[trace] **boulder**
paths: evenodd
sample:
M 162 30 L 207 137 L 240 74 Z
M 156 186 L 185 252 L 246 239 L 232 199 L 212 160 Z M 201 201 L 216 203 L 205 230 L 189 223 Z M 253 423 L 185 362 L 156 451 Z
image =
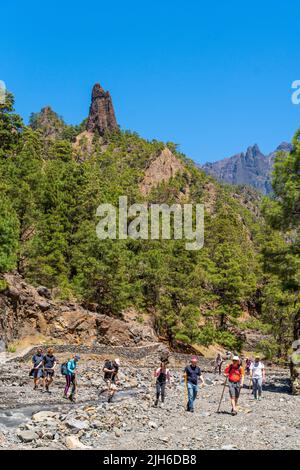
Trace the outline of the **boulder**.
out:
M 71 435 L 66 437 L 65 442 L 66 447 L 71 450 L 80 449 L 89 449 L 89 447 L 85 445 L 81 442 L 80 441 L 77 436 L 73 435 Z
M 90 425 L 88 421 L 86 420 L 74 419 L 76 418 L 70 417 L 65 422 L 66 426 L 72 429 L 77 431 L 86 430 L 90 428 Z
M 50 308 L 50 304 L 48 302 L 44 301 L 41 301 L 37 302 L 37 306 L 41 309 L 40 310 L 44 312 L 45 311 L 49 309 Z
M 37 289 L 37 291 L 39 295 L 48 299 L 52 298 L 51 297 L 51 293 L 49 289 L 47 287 L 43 286 L 38 286 Z
M 51 411 L 45 410 L 46 411 L 41 411 L 36 413 L 32 416 L 32 420 L 37 423 L 40 422 L 47 421 L 45 420 L 53 419 L 56 414 L 56 413 Z
M 300 347 L 298 347 L 298 349 L 292 354 L 291 359 L 290 368 L 291 372 L 291 376 L 292 394 L 295 395 L 300 395 Z
M 38 434 L 32 430 L 20 430 L 22 431 L 18 431 L 17 435 L 22 442 L 30 442 L 35 440 L 39 438 Z

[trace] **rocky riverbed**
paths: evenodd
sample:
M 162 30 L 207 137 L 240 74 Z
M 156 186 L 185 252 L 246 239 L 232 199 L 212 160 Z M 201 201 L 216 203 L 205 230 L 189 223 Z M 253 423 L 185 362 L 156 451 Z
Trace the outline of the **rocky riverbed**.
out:
M 141 358 L 119 355 L 121 362 L 119 389 L 112 403 L 108 403 L 102 373 L 102 367 L 107 354 L 81 354 L 78 379 L 78 397 L 76 405 L 63 400 L 64 377 L 60 375 L 58 366 L 51 394 L 44 393 L 40 390 L 34 391 L 32 381 L 29 377 L 30 360 L 16 360 L 0 364 L 0 448 L 5 449 L 134 449 L 145 449 L 149 450 L 168 449 L 300 449 L 300 397 L 290 395 L 289 370 L 274 368 L 267 370 L 267 380 L 262 401 L 254 401 L 249 388 L 244 388 L 241 395 L 239 414 L 231 417 L 228 395 L 226 390 L 220 413 L 216 413 L 223 386 L 223 377 L 213 374 L 210 360 L 199 360 L 204 373 L 207 385 L 200 390 L 194 415 L 185 411 L 185 393 L 182 381 L 182 372 L 189 356 L 171 355 L 170 364 L 172 383 L 168 388 L 165 406 L 154 407 L 154 383 L 152 379 L 153 370 L 158 363 L 158 354 L 153 353 Z M 61 363 L 67 358 L 66 353 L 58 353 L 57 357 Z

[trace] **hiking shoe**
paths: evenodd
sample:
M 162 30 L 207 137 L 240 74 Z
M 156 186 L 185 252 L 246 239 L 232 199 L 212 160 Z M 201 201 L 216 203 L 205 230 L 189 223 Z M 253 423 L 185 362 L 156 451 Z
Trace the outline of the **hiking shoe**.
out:
M 158 405 L 158 401 L 157 399 L 154 403 L 154 406 L 157 407 Z
M 261 395 L 259 398 L 258 396 L 258 400 L 261 401 L 262 399 Z
M 68 399 L 68 396 L 64 394 L 63 397 L 63 399 Z
M 232 410 L 231 413 L 232 416 L 236 416 L 237 415 L 237 411 Z
M 35 385 L 33 388 L 33 390 L 37 390 L 39 388 Z

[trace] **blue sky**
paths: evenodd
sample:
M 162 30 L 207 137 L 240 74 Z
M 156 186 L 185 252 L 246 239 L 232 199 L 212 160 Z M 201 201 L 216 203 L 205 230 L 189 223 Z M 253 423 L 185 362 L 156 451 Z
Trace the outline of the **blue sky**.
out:
M 92 86 L 96 81 L 111 92 L 118 121 L 122 128 L 137 131 L 142 137 L 179 143 L 181 151 L 200 163 L 217 160 L 243 150 L 249 145 L 258 143 L 263 152 L 271 152 L 282 140 L 289 140 L 300 124 L 300 107 L 291 103 L 291 83 L 300 78 L 299 15 L 297 3 L 293 1 L 275 2 L 270 0 L 245 2 L 233 0 L 208 2 L 199 0 L 182 1 L 156 0 L 146 1 L 124 0 L 73 2 L 67 0 L 45 4 L 34 0 L 29 2 L 16 1 L 1 4 L 1 22 L 0 77 L 15 95 L 16 109 L 27 121 L 29 114 L 49 104 L 69 123 L 78 123 L 87 116 Z

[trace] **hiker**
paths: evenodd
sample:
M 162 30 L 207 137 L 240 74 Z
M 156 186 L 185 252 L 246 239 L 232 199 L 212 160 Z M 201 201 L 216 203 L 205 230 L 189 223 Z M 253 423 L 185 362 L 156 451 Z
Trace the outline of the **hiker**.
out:
M 262 390 L 262 385 L 265 381 L 265 368 L 264 364 L 260 361 L 260 357 L 257 355 L 255 358 L 254 362 L 251 364 L 250 369 L 250 379 L 252 380 L 253 390 L 254 399 L 257 400 L 261 400 Z
M 57 361 L 53 353 L 53 349 L 49 348 L 46 355 L 45 355 L 43 360 L 44 372 L 44 380 L 45 392 L 50 393 L 52 392 L 49 389 L 50 385 L 52 384 Z
M 118 375 L 120 364 L 120 360 L 117 358 L 113 361 L 107 359 L 104 364 L 103 369 L 104 375 L 104 379 L 107 385 L 108 389 L 108 402 L 109 404 L 112 400 L 114 395 L 117 389 L 117 385 L 119 384 Z
M 33 355 L 32 360 L 33 367 L 30 372 L 30 376 L 33 376 L 34 380 L 34 385 L 33 389 L 37 391 L 40 379 L 43 379 L 43 361 L 44 357 L 43 352 L 41 348 L 38 348 L 35 354 Z
M 245 371 L 247 376 L 251 375 L 250 374 L 250 369 L 252 362 L 250 358 L 246 358 L 245 365 Z
M 227 351 L 226 354 L 226 360 L 230 360 L 232 357 L 232 353 L 229 351 Z
M 78 361 L 80 360 L 80 356 L 76 354 L 73 358 L 68 360 L 66 364 L 66 373 L 64 374 L 66 378 L 66 384 L 64 392 L 64 397 L 62 398 L 69 399 L 73 402 L 75 402 L 75 396 L 77 389 L 77 369 L 76 371 Z M 71 385 L 72 383 L 72 387 L 70 396 L 68 398 L 68 392 Z
M 166 363 L 167 362 L 161 362 L 161 364 L 159 368 L 154 372 L 154 376 L 156 379 L 156 397 L 155 404 L 153 404 L 157 407 L 159 400 L 160 395 L 161 397 L 161 401 L 163 406 L 165 398 L 165 391 L 166 383 L 170 384 L 170 372 L 168 368 L 167 370 Z
M 190 365 L 186 366 L 184 373 L 185 381 L 187 389 L 188 395 L 187 411 L 194 412 L 194 402 L 197 396 L 198 388 L 198 379 L 200 379 L 203 385 L 205 384 L 201 370 L 197 364 L 199 359 L 194 355 L 191 359 Z
M 243 388 L 244 378 L 244 371 L 240 363 L 240 360 L 238 356 L 233 356 L 232 363 L 225 368 L 224 375 L 228 377 L 229 387 L 229 391 L 231 402 L 232 407 L 231 412 L 232 416 L 237 415 L 237 407 L 241 389 Z
M 218 353 L 215 360 L 215 366 L 214 371 L 215 375 L 218 371 L 219 375 L 220 375 L 222 371 L 223 358 L 222 357 L 220 353 Z

